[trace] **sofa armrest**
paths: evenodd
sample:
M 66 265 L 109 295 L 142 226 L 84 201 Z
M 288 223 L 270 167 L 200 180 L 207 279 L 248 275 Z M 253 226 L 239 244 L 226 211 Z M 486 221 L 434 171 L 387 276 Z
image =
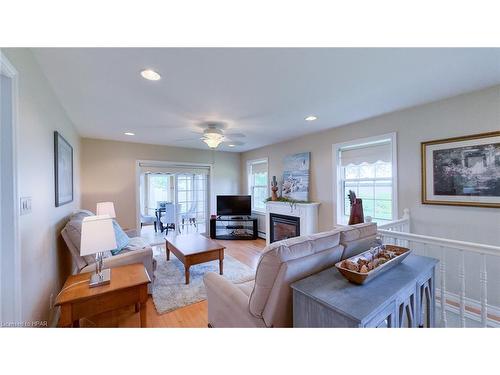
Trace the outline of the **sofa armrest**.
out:
M 221 276 L 213 272 L 209 272 L 204 275 L 203 280 L 207 291 L 208 309 L 208 321 L 211 326 L 216 327 L 265 327 L 265 323 L 262 319 L 254 317 L 249 311 L 249 297 L 233 283 Z
M 152 282 L 154 279 L 153 256 L 152 248 L 148 247 L 143 249 L 125 252 L 117 255 L 106 258 L 103 261 L 103 269 L 108 269 L 121 266 L 138 263 L 143 263 Z M 89 272 L 93 272 L 95 269 L 95 264 L 89 264 L 80 271 L 80 273 Z

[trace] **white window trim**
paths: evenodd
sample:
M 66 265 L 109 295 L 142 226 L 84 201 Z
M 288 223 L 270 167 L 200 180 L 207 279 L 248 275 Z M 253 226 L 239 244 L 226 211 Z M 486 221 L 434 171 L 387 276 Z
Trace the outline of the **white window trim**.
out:
M 250 171 L 252 164 L 266 163 L 267 167 L 267 172 L 268 180 L 269 180 L 269 164 L 267 156 L 266 158 L 262 158 L 247 160 L 247 166 L 246 170 L 247 180 L 247 192 L 250 196 L 251 194 L 252 213 L 264 214 L 266 213 L 265 209 L 263 210 L 259 210 L 254 208 L 254 199 L 253 199 L 251 183 L 249 179 Z M 268 182 L 267 180 L 266 188 L 269 193 L 269 181 Z
M 333 180 L 332 182 L 334 202 L 333 207 L 333 212 L 334 222 L 337 224 L 346 224 L 341 221 L 342 215 L 342 207 L 344 203 L 344 197 L 341 196 L 342 192 L 342 176 L 341 178 L 342 170 L 339 160 L 340 154 L 340 150 L 344 148 L 357 145 L 374 143 L 386 139 L 390 139 L 392 148 L 391 152 L 392 172 L 392 220 L 397 220 L 399 215 L 398 206 L 398 202 L 397 151 L 397 132 L 393 132 L 376 136 L 357 139 L 332 145 L 332 150 Z

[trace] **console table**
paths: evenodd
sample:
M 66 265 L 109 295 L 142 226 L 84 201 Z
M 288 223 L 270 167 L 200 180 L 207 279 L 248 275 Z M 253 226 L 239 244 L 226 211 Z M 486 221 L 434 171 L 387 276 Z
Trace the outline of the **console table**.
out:
M 386 327 L 390 328 L 399 327 L 435 327 L 435 269 L 438 259 L 414 255 L 410 255 L 401 264 L 363 285 L 356 285 L 349 282 L 333 267 L 291 284 L 293 291 L 293 315 L 294 327 Z
M 258 234 L 257 217 L 245 216 L 243 217 L 219 217 L 210 219 L 210 236 L 212 239 L 229 240 L 240 240 L 249 239 L 247 240 L 257 239 Z

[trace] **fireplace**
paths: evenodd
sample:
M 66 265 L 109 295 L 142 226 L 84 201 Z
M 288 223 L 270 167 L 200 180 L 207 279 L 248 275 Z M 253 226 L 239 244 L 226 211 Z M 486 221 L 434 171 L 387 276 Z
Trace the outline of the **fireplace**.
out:
M 282 240 L 289 238 L 300 236 L 300 219 L 299 217 L 270 213 L 270 243 Z

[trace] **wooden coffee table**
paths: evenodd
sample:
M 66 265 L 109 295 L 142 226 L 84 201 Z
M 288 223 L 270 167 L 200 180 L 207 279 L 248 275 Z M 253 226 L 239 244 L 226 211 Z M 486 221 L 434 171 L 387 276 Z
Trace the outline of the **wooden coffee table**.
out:
M 171 238 L 166 238 L 166 253 L 167 261 L 170 260 L 170 252 L 172 252 L 183 264 L 185 268 L 185 283 L 189 285 L 190 277 L 190 267 L 193 265 L 199 264 L 219 259 L 219 271 L 221 276 L 223 273 L 223 267 L 224 251 L 225 247 L 214 241 L 206 237 L 199 234 L 188 234 L 186 235 L 177 235 Z

